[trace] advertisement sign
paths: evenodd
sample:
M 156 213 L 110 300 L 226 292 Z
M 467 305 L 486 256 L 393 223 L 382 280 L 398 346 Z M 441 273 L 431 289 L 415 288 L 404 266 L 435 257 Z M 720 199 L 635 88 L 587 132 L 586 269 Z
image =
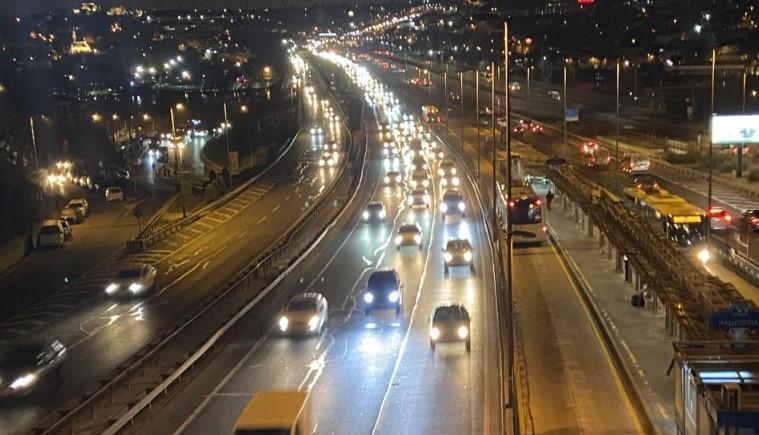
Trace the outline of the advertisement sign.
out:
M 579 109 L 577 108 L 567 108 L 569 109 L 565 109 L 565 121 L 570 122 L 575 122 L 579 121 Z
M 759 143 L 759 115 L 737 115 L 723 116 L 713 115 L 711 122 L 711 135 L 713 144 L 752 144 Z

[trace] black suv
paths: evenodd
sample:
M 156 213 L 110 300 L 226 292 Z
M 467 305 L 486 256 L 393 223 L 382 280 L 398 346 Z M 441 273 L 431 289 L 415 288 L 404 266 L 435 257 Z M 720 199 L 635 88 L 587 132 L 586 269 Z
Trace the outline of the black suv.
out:
M 371 310 L 383 308 L 395 308 L 396 314 L 399 314 L 402 304 L 402 286 L 399 275 L 395 270 L 379 270 L 372 273 L 369 278 L 366 288 L 363 293 L 362 300 L 364 304 L 364 312 L 368 315 Z

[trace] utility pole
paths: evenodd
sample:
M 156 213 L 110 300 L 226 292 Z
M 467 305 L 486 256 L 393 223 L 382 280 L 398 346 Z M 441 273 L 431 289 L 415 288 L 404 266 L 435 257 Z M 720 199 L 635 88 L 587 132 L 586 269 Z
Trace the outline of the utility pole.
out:
M 566 59 L 563 68 L 563 108 L 564 110 L 562 115 L 563 121 L 563 134 L 564 138 L 563 142 L 563 146 L 567 146 L 567 122 L 566 118 L 567 102 L 567 72 Z
M 464 157 L 464 104 L 463 81 L 463 75 L 464 71 L 463 70 L 459 72 L 460 80 L 460 129 L 461 151 L 462 157 Z
M 447 62 L 445 66 L 444 79 L 444 88 L 445 114 L 445 129 L 446 139 L 448 139 L 449 135 L 448 127 L 449 109 L 447 84 L 448 68 Z
M 475 110 L 476 114 L 476 143 L 477 165 L 477 182 L 479 187 L 480 177 L 480 134 L 479 103 L 479 71 L 475 70 L 476 77 L 475 78 L 475 82 L 476 90 L 475 94 L 476 98 Z
M 528 65 L 527 68 L 527 106 L 529 109 L 531 97 L 531 68 L 533 67 Z
M 35 167 L 35 171 L 39 170 L 38 157 L 36 138 L 35 131 L 33 116 L 30 116 L 29 118 L 31 138 L 32 143 L 33 147 L 33 154 Z
M 506 240 L 507 260 L 506 264 L 507 320 L 508 342 L 507 346 L 509 398 L 508 407 L 514 409 L 515 392 L 514 379 L 514 359 L 513 296 L 513 255 L 512 222 L 511 216 L 506 215 Z M 507 148 L 506 152 L 507 164 L 506 197 L 509 202 L 512 198 L 512 170 L 511 147 L 509 75 L 509 46 L 508 23 L 504 22 L 504 107 L 506 119 L 506 142 Z M 512 412 L 513 433 L 519 435 L 519 419 L 518 412 Z
M 615 127 L 616 131 L 615 136 L 616 158 L 617 163 L 621 162 L 620 161 L 619 156 L 619 128 L 620 106 L 620 63 L 618 59 L 616 62 L 616 93 L 615 116 Z
M 223 104 L 224 120 L 225 124 L 224 125 L 226 141 L 227 166 L 228 168 L 231 167 L 230 145 L 229 136 L 229 125 L 227 111 L 227 105 L 225 101 Z
M 712 187 L 713 169 L 712 167 L 713 143 L 711 139 L 711 131 L 709 137 L 708 164 L 708 197 L 707 212 L 710 212 L 712 208 Z M 715 82 L 716 60 L 716 48 L 712 48 L 711 68 L 710 109 L 710 117 L 714 115 L 715 105 Z M 711 218 L 707 218 L 707 232 L 706 237 L 708 249 L 711 245 Z M 711 118 L 710 120 L 710 130 L 711 128 Z

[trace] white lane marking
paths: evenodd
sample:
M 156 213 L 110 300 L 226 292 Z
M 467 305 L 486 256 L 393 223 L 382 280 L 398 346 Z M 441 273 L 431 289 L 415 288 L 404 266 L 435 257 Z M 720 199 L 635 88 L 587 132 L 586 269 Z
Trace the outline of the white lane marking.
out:
M 283 200 L 285 201 L 289 201 L 291 198 L 291 196 L 289 195 Z
M 416 297 L 409 321 L 401 344 L 401 348 L 399 352 L 389 381 L 381 403 L 379 412 L 371 433 L 376 434 L 383 418 L 390 391 L 395 382 L 399 368 L 407 347 L 409 336 L 416 314 L 425 280 L 426 278 L 431 256 L 431 249 L 433 245 L 434 236 L 437 218 L 437 208 L 433 213 L 431 224 L 429 241 L 424 266 L 417 291 Z M 436 195 L 435 190 L 433 190 L 433 199 Z
M 248 234 L 249 230 L 246 230 L 244 231 L 239 234 L 238 233 L 237 239 L 241 239 L 242 238 L 246 235 Z
M 267 217 L 265 216 L 263 217 L 257 221 L 257 225 L 259 225 L 265 221 L 266 221 Z
M 367 264 L 365 265 L 371 266 L 373 263 L 373 261 L 366 258 L 366 256 L 362 256 L 363 261 Z
M 280 208 L 280 205 L 279 204 L 277 205 L 272 209 L 272 213 L 276 213 Z

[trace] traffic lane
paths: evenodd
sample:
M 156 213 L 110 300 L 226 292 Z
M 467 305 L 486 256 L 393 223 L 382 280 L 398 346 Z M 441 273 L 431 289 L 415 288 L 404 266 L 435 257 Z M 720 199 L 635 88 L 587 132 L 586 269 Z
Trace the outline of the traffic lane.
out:
M 526 367 L 527 400 L 530 417 L 536 433 L 565 432 L 606 433 L 635 433 L 640 431 L 629 403 L 600 337 L 591 322 L 590 317 L 560 260 L 551 246 L 514 248 L 514 294 L 517 311 L 518 338 Z
M 46 328 L 42 328 L 24 339 L 28 341 L 62 339 L 69 349 L 67 361 L 63 364 L 64 382 L 37 405 L 47 409 L 60 405 L 95 380 L 104 378 L 115 368 L 147 343 L 159 332 L 226 282 L 229 276 L 247 264 L 251 258 L 239 253 L 251 246 L 268 246 L 290 223 L 285 219 L 271 219 L 279 226 L 252 225 L 252 219 L 242 213 L 229 221 L 223 231 L 215 231 L 198 239 L 180 251 L 191 251 L 196 258 L 166 272 L 160 267 L 164 279 L 157 280 L 159 291 L 143 300 L 122 302 L 102 297 L 88 306 Z M 300 197 L 291 194 L 291 185 L 284 183 L 259 203 L 255 209 L 279 216 L 298 216 L 309 199 L 308 191 L 304 189 Z M 8 415 L 15 416 L 34 408 L 36 402 L 20 401 L 19 406 L 2 411 Z M 275 203 L 281 203 L 281 208 L 271 213 Z M 293 200 L 281 202 L 284 196 L 292 196 Z M 232 245 L 239 249 L 229 249 Z M 314 187 L 315 194 L 319 187 Z
M 0 277 L 0 297 L 4 302 L 0 307 L 0 321 L 5 321 L 72 281 L 111 254 L 137 232 L 137 221 L 130 211 L 143 202 L 130 200 L 122 203 L 107 203 L 102 195 L 86 194 L 90 207 L 90 215 L 81 223 L 72 225 L 73 238 L 67 241 L 62 248 L 39 248 L 30 253 L 27 257 Z M 86 196 L 77 187 L 75 193 L 60 202 L 62 207 L 70 198 Z M 23 292 L 18 291 L 23 288 Z
M 495 311 L 493 262 L 490 254 L 489 241 L 475 193 L 468 183 L 463 183 L 462 187 L 468 207 L 467 217 L 463 219 L 456 218 L 439 221 L 438 235 L 433 243 L 427 276 L 411 326 L 406 347 L 399 361 L 397 371 L 384 399 L 384 408 L 373 432 L 394 434 L 431 433 L 501 433 L 499 358 L 498 324 Z M 429 341 L 430 318 L 435 306 L 449 301 L 462 302 L 470 313 L 471 354 L 467 352 L 463 343 L 438 344 L 432 351 Z M 475 270 L 472 274 L 467 268 L 451 268 L 450 277 L 446 278 L 442 252 L 447 239 L 461 237 L 469 238 L 475 252 Z

